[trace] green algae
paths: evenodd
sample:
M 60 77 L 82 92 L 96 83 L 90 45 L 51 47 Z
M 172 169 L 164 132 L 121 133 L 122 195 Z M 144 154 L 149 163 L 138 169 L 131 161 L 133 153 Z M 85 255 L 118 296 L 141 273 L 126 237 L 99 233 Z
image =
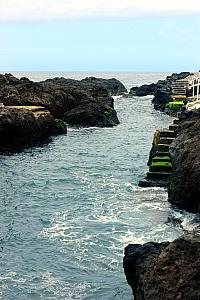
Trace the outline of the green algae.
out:
M 173 109 L 174 108 L 178 108 L 183 106 L 184 105 L 183 101 L 174 101 L 172 102 L 168 102 L 166 105 L 166 107 Z
M 151 167 L 162 167 L 160 166 L 165 167 L 172 167 L 172 166 L 171 162 L 161 161 L 157 162 L 152 162 Z
M 171 162 L 171 158 L 168 156 L 156 156 L 153 158 L 153 162 L 156 160 L 163 161 L 167 161 Z
M 108 118 L 112 116 L 114 112 L 114 109 L 110 107 L 107 107 L 104 113 L 104 115 Z

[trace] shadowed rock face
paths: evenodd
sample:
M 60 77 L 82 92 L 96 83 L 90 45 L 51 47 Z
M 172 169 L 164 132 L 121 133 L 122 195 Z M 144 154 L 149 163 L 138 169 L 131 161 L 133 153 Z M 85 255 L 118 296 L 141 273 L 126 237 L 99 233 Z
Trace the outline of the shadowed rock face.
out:
M 5 108 L 0 108 L 0 151 L 10 151 L 34 145 L 48 138 L 54 134 L 61 133 L 61 126 L 58 126 L 57 121 L 48 113 L 43 112 L 39 113 L 35 116 L 32 112 L 25 109 Z M 66 127 L 62 127 L 62 133 L 66 133 Z
M 179 238 L 171 243 L 163 243 L 159 244 L 153 243 L 149 243 L 142 245 L 130 245 L 125 249 L 124 268 L 128 281 L 132 288 L 135 296 L 135 300 L 164 300 L 162 299 L 170 300 L 174 299 L 187 300 L 198 300 L 200 297 L 200 287 L 199 283 L 200 279 L 200 237 L 193 235 L 186 235 Z
M 168 189 L 169 202 L 181 208 L 191 212 L 200 212 L 200 157 L 199 159 L 200 151 L 200 110 L 190 113 L 186 115 L 186 119 L 181 122 L 180 127 L 180 131 L 178 137 L 174 141 L 170 148 L 172 158 L 173 166 L 172 174 Z
M 27 78 L 21 78 L 20 80 L 9 74 L 0 75 L 0 102 L 2 102 L 6 105 L 27 105 L 42 106 L 49 110 L 53 117 L 57 118 L 66 119 L 71 125 L 98 126 L 111 126 L 116 125 L 119 123 L 116 112 L 113 105 L 113 100 L 111 100 L 110 94 L 114 95 L 118 95 L 126 91 L 125 87 L 116 79 L 108 79 L 108 80 L 93 78 L 87 78 L 81 81 L 62 78 L 49 79 L 42 82 L 35 82 L 31 81 Z M 110 107 L 112 110 L 109 115 L 107 112 Z

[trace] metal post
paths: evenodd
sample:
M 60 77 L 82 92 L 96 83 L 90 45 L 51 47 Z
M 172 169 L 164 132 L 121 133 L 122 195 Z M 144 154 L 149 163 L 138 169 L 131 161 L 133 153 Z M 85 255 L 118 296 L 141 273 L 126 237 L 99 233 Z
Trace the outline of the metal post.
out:
M 197 86 L 197 100 L 198 102 L 199 94 L 199 87 L 200 81 L 199 83 L 199 79 L 198 77 Z
M 193 84 L 193 98 L 195 94 L 195 77 L 193 77 L 192 86 Z

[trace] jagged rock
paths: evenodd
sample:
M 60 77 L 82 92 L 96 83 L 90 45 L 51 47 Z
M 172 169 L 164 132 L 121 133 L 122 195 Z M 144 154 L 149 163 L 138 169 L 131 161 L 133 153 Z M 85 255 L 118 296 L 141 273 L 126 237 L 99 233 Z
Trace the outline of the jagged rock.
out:
M 113 99 L 111 100 L 110 94 L 117 95 L 126 92 L 125 87 L 117 79 L 102 79 L 90 77 L 80 81 L 71 79 L 59 78 L 50 79 L 40 82 L 34 82 L 26 78 L 17 79 L 11 74 L 6 74 L 4 75 L 0 75 L 0 102 L 2 102 L 6 105 L 26 105 L 43 106 L 56 118 L 60 119 L 64 118 L 69 120 L 71 124 L 89 126 L 110 126 L 117 125 L 119 121 L 113 105 Z M 109 115 L 107 112 L 110 107 L 113 111 Z
M 164 300 L 162 299 L 170 300 L 174 299 L 187 300 L 197 300 L 200 296 L 200 287 L 199 283 L 200 277 L 200 236 L 191 234 L 187 234 L 177 239 L 171 243 L 149 243 L 142 245 L 130 245 L 125 249 L 124 268 L 128 282 L 131 286 L 136 300 Z
M 191 212 L 200 212 L 200 161 L 199 157 L 200 149 L 200 110 L 198 110 L 193 112 L 183 113 L 183 119 L 179 126 L 179 134 L 178 136 L 171 145 L 170 150 L 171 155 L 173 164 L 171 179 L 169 184 L 168 189 L 169 202 L 181 208 Z
M 123 264 L 124 270 L 128 284 L 131 286 L 134 296 L 135 297 L 139 296 L 138 295 L 139 283 L 141 280 L 144 274 L 148 269 L 149 268 L 153 261 L 169 244 L 168 242 L 160 243 L 150 242 L 143 245 L 137 244 L 129 244 L 125 249 Z M 137 298 L 135 299 L 139 299 L 141 298 Z
M 173 101 L 173 100 L 170 94 L 170 90 L 169 89 L 165 91 L 163 91 L 158 88 L 155 92 L 154 94 L 154 98 L 153 98 L 152 102 L 154 105 L 154 109 L 164 111 L 165 109 L 166 104 L 171 101 Z
M 123 93 L 127 93 L 127 90 L 122 83 L 118 80 L 114 78 L 108 79 L 104 79 L 92 77 L 86 77 L 86 78 L 81 80 L 81 84 L 82 83 L 90 89 L 94 91 L 107 91 L 108 94 L 114 96 L 122 95 Z M 97 92 L 94 92 L 94 96 L 96 93 Z M 102 94 L 103 93 L 100 93 L 100 97 Z
M 60 133 L 57 128 L 56 122 L 52 116 L 47 112 L 37 112 L 37 115 L 35 117 L 34 113 L 25 109 L 7 108 L 0 108 L 0 150 L 3 151 L 14 151 L 14 150 L 34 145 L 47 139 L 52 135 Z M 66 127 L 62 129 L 62 133 L 66 132 Z
M 154 95 L 154 94 L 156 90 L 156 84 L 152 84 L 148 85 L 147 84 L 137 87 L 132 87 L 130 90 L 130 94 L 131 94 L 135 96 L 139 96 Z

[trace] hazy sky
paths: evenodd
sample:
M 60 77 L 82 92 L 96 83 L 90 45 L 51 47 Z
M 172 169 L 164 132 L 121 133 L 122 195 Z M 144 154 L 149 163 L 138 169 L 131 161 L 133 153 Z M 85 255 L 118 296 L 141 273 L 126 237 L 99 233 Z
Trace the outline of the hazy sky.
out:
M 39 70 L 60 71 L 169 71 L 196 70 L 200 69 L 200 33 L 200 0 L 170 0 L 166 1 L 156 0 L 100 0 L 96 1 L 92 0 L 0 0 L 0 36 L 1 40 L 0 55 L 0 70 L 5 71 Z

